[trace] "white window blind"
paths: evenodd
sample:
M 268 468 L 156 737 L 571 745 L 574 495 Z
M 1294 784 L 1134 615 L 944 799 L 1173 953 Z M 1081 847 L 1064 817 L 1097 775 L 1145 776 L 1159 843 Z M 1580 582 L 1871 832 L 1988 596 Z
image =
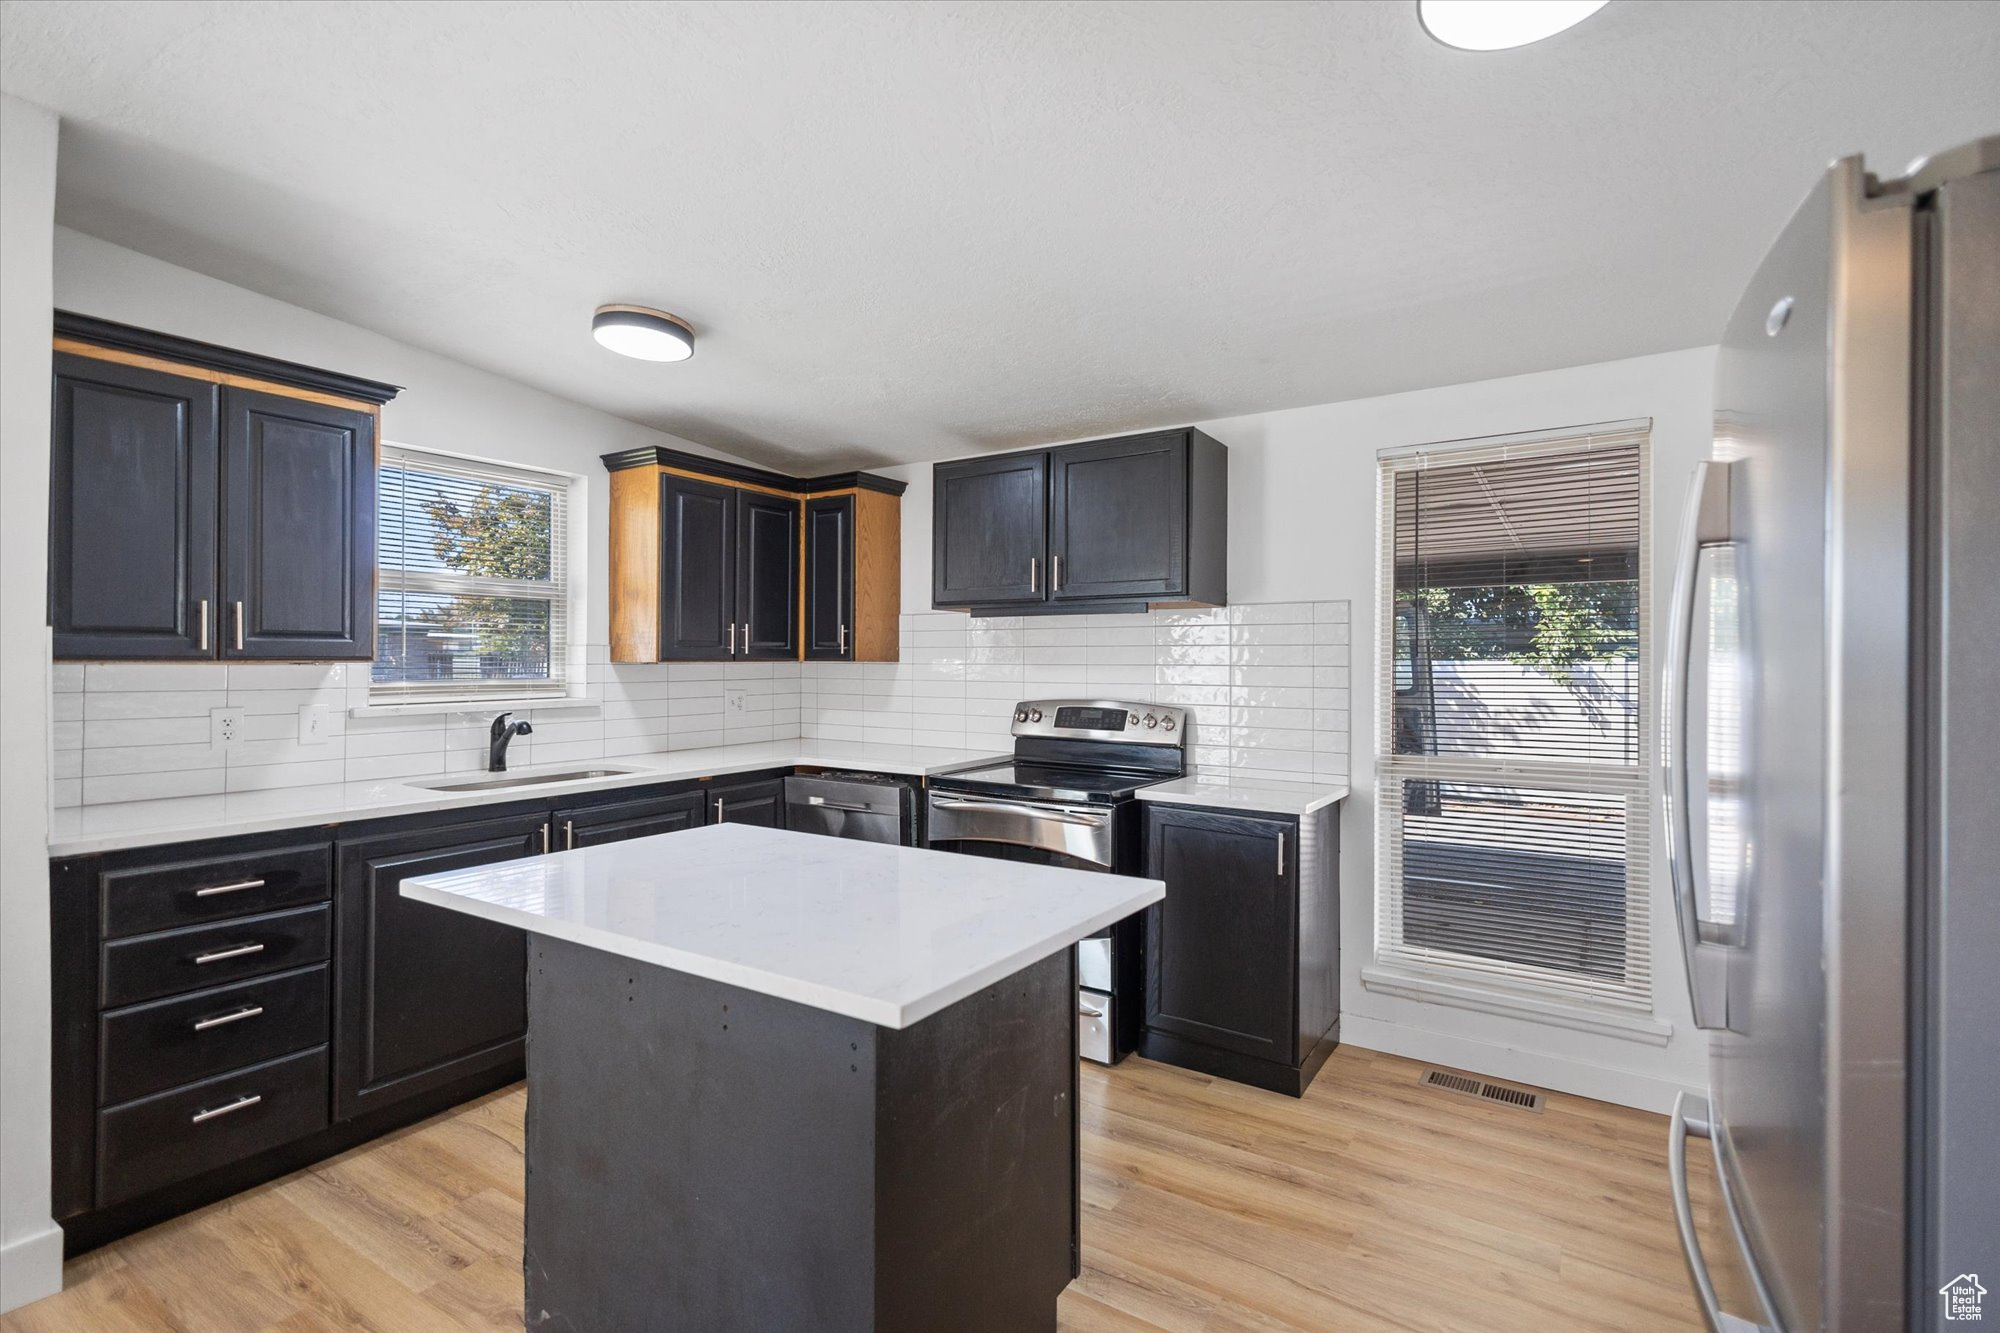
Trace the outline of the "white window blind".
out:
M 1649 740 L 1647 421 L 1396 452 L 1381 458 L 1381 655 L 1378 685 L 1378 962 L 1511 989 L 1615 1007 L 1650 1009 L 1647 765 Z
M 495 464 L 401 446 L 384 446 L 378 473 L 377 651 L 372 673 L 371 698 L 393 702 L 563 693 L 568 652 L 567 519 L 568 479 L 557 474 Z

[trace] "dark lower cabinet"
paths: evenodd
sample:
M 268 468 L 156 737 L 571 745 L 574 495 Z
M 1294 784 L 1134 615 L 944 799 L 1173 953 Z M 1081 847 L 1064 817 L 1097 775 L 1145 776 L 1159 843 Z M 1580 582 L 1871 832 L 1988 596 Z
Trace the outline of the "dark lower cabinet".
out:
M 708 823 L 735 823 L 774 828 L 784 828 L 783 779 L 712 783 L 707 790 Z
M 233 387 L 223 390 L 222 619 L 217 628 L 223 658 L 289 660 L 373 657 L 374 645 L 376 443 L 373 413 Z
M 334 1116 L 342 1120 L 490 1070 L 521 1065 L 526 1022 L 524 931 L 403 898 L 399 889 L 406 878 L 511 860 L 541 852 L 548 829 L 544 814 L 535 813 L 339 842 L 337 901 L 341 942 L 334 1081 Z
M 1166 882 L 1167 898 L 1147 912 L 1145 1015 L 1139 1050 L 1146 1057 L 1300 1096 L 1337 1041 L 1338 947 L 1337 828 L 1333 805 L 1300 817 L 1235 813 L 1154 802 L 1145 807 L 1146 874 Z
M 556 811 L 553 817 L 556 844 L 565 850 L 593 846 L 674 832 L 704 825 L 708 804 L 702 792 L 692 791 L 666 797 L 619 802 Z

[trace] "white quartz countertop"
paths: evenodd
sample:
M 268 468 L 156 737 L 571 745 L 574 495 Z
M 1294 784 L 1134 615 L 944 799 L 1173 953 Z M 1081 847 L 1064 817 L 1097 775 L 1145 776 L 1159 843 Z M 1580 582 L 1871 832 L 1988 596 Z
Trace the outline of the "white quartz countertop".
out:
M 508 778 L 591 768 L 632 770 L 608 777 L 480 792 L 440 792 L 420 784 L 477 781 L 492 775 L 476 771 L 408 778 L 73 807 L 53 812 L 48 854 L 58 857 L 368 819 L 481 806 L 777 768 L 808 766 L 920 777 L 1004 759 L 1007 755 L 989 751 L 792 740 L 710 747 L 509 770 Z
M 400 891 L 412 899 L 891 1028 L 904 1028 L 1164 897 L 1162 882 L 741 825 L 724 824 L 405 880 Z
M 1268 779 L 1247 780 L 1228 774 L 1197 772 L 1183 778 L 1142 788 L 1138 793 L 1140 800 L 1296 816 L 1301 816 L 1346 798 L 1350 794 L 1346 784 L 1284 781 Z

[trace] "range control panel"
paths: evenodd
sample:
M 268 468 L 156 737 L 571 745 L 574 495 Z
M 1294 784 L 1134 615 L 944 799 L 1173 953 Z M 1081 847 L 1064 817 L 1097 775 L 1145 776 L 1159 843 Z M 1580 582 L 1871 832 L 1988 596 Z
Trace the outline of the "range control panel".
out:
M 1059 699 L 1022 701 L 1015 709 L 1011 731 L 1015 737 L 1025 736 L 1177 745 L 1185 743 L 1186 714 L 1181 708 L 1131 701 Z

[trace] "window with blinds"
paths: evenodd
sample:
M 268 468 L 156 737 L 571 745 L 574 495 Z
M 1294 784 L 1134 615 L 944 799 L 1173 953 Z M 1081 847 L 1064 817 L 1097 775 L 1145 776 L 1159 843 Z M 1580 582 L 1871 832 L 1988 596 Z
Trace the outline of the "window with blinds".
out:
M 494 464 L 401 446 L 384 446 L 378 473 L 377 647 L 370 697 L 388 702 L 564 693 L 568 641 L 566 542 L 567 478 L 553 473 Z
M 1646 747 L 1649 721 L 1647 618 L 1647 422 L 1388 453 L 1381 459 L 1381 590 L 1377 961 L 1552 997 L 1650 1009 Z

